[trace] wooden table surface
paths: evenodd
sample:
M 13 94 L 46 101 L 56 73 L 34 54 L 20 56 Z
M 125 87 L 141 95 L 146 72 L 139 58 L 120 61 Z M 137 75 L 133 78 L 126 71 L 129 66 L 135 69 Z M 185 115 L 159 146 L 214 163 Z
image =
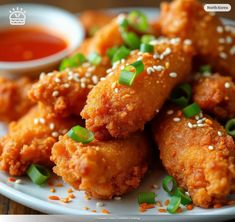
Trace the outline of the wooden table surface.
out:
M 72 12 L 77 12 L 88 9 L 107 8 L 114 7 L 137 6 L 146 6 L 159 7 L 161 1 L 157 0 L 147 0 L 143 1 L 139 0 L 98 0 L 94 5 L 94 0 L 66 0 L 68 1 L 60 0 L 55 0 L 57 1 L 51 0 L 25 0 L 21 2 L 26 2 L 41 3 L 54 5 L 63 8 Z M 15 202 L 5 197 L 0 194 L 0 214 L 40 214 L 40 212 L 33 210 Z M 221 13 L 221 16 L 229 18 L 235 19 L 235 12 L 233 8 L 232 11 L 228 13 Z M 19 4 L 19 0 L 0 0 L 0 5 L 4 4 L 13 3 Z M 204 0 L 201 2 L 214 3 L 220 3 L 223 1 L 217 0 Z M 235 7 L 235 2 L 232 0 L 226 0 L 226 3 L 230 3 L 231 5 Z

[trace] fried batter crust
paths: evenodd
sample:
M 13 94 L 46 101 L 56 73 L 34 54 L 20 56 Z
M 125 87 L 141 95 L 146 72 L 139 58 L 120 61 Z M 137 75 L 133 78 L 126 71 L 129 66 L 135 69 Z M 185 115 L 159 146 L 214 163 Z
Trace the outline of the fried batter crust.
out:
M 54 161 L 56 166 L 53 169 L 57 175 L 62 176 L 63 180 L 70 184 L 76 189 L 85 191 L 88 195 L 97 199 L 110 199 L 116 196 L 122 195 L 138 187 L 142 178 L 146 172 L 151 158 L 150 155 L 150 147 L 148 143 L 148 140 L 144 134 L 137 134 L 125 140 L 112 140 L 104 142 L 98 141 L 94 141 L 88 144 L 84 145 L 82 143 L 78 143 L 71 139 L 66 135 L 60 137 L 59 141 L 53 146 L 51 159 Z
M 235 145 L 231 136 L 227 135 L 223 127 L 217 122 L 209 117 L 204 115 L 204 117 L 208 119 L 205 126 L 201 127 L 191 128 L 187 125 L 190 121 L 194 125 L 196 122 L 195 118 L 188 119 L 182 116 L 180 118 L 179 122 L 174 121 L 173 118 L 178 117 L 178 109 L 174 109 L 174 114 L 170 115 L 163 111 L 161 116 L 153 122 L 153 132 L 155 140 L 160 150 L 160 156 L 164 166 L 170 175 L 172 175 L 176 180 L 179 186 L 189 191 L 189 192 L 195 205 L 205 208 L 212 206 L 216 203 L 222 203 L 230 192 L 235 188 L 234 182 L 235 176 Z M 217 133 L 221 132 L 221 136 Z

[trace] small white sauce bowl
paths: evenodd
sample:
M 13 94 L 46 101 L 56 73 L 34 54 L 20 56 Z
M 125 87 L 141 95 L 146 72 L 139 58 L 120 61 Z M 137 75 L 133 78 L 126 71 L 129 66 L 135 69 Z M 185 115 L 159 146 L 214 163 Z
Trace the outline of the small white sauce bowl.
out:
M 56 68 L 61 60 L 76 50 L 84 38 L 85 33 L 82 25 L 79 21 L 77 17 L 68 12 L 58 8 L 46 5 L 34 4 L 9 4 L 7 5 L 0 6 L 0 29 L 7 29 L 5 28 L 13 29 L 19 27 L 10 24 L 9 13 L 14 8 L 23 8 L 24 11 L 26 11 L 26 20 L 24 26 L 37 27 L 42 28 L 55 35 L 63 39 L 67 42 L 67 47 L 63 50 L 59 52 L 49 56 L 39 59 L 32 60 L 28 61 L 18 62 L 0 62 L 0 75 L 15 75 L 37 75 L 42 72 L 46 72 L 51 71 Z

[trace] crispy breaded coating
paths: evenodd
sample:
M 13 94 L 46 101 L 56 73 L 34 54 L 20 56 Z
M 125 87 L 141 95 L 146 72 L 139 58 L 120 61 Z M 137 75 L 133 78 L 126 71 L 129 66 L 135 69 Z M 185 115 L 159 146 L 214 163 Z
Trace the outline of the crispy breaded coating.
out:
M 32 101 L 37 102 L 41 102 L 45 105 L 50 108 L 50 111 L 60 116 L 67 116 L 71 114 L 79 115 L 85 104 L 87 97 L 88 92 L 90 91 L 93 86 L 97 84 L 101 77 L 106 76 L 106 72 L 107 64 L 102 64 L 98 66 L 94 66 L 88 63 L 84 63 L 84 64 L 77 68 L 71 69 L 67 69 L 63 71 L 55 71 L 46 75 L 42 75 L 37 83 L 34 84 L 29 92 L 29 96 Z
M 22 116 L 33 106 L 33 102 L 28 99 L 27 93 L 30 88 L 32 84 L 32 82 L 29 78 L 23 77 L 19 79 L 15 80 L 11 80 L 3 77 L 0 77 L 0 121 L 10 122 L 11 121 L 19 119 Z
M 180 37 L 184 39 L 190 39 L 192 42 L 197 52 L 199 58 L 200 58 L 204 61 L 209 62 L 215 69 L 223 74 L 231 75 L 234 80 L 235 78 L 235 28 L 232 29 L 227 26 L 223 25 L 222 21 L 216 16 L 205 11 L 201 3 L 196 0 L 176 0 L 171 3 L 163 3 L 161 7 L 161 12 L 159 22 L 161 27 L 161 31 L 163 35 L 170 37 Z
M 134 51 L 123 63 L 119 63 L 114 65 L 111 71 L 105 80 L 99 82 L 91 91 L 88 96 L 87 103 L 80 115 L 86 120 L 86 127 L 96 134 L 95 135 L 98 140 L 104 140 L 110 138 L 110 136 L 118 138 L 126 137 L 130 134 L 138 130 L 142 130 L 146 122 L 152 119 L 161 108 L 174 86 L 184 80 L 190 72 L 191 64 L 192 51 L 190 47 L 181 43 L 180 40 L 172 39 L 162 39 L 156 41 L 154 56 L 152 53 L 139 53 L 139 50 Z M 133 83 L 130 87 L 128 86 L 119 84 L 119 79 L 122 68 L 136 61 L 141 58 L 144 65 L 144 71 L 138 75 Z
M 60 137 L 59 141 L 53 146 L 51 159 L 56 165 L 53 169 L 56 174 L 60 176 L 68 183 L 76 189 L 85 191 L 90 196 L 99 199 L 110 199 L 116 196 L 122 195 L 138 187 L 148 168 L 151 159 L 150 152 L 150 147 L 148 143 L 148 140 L 144 134 L 136 134 L 128 139 L 120 140 L 112 140 L 103 142 L 99 141 L 94 141 L 88 144 L 84 145 L 81 143 L 77 143 L 66 135 Z
M 155 140 L 160 150 L 160 156 L 164 166 L 170 175 L 175 178 L 179 186 L 187 190 L 191 196 L 194 204 L 201 207 L 206 208 L 210 207 L 217 203 L 223 203 L 223 202 L 231 191 L 235 189 L 235 145 L 231 136 L 227 135 L 225 129 L 217 122 L 208 116 L 206 115 L 199 117 L 187 119 L 183 115 L 179 115 L 178 109 L 173 108 L 174 114 L 170 114 L 169 110 L 163 112 L 153 124 L 153 132 Z
M 201 77 L 193 83 L 193 100 L 204 110 L 209 112 L 217 117 L 221 119 L 226 119 L 235 117 L 235 85 L 230 77 L 221 76 L 221 75 L 217 73 L 213 75 L 208 77 Z
M 83 25 L 88 36 L 92 36 L 93 33 L 97 31 L 105 25 L 109 23 L 112 18 L 113 20 L 114 15 L 106 12 L 104 11 L 91 10 L 87 10 L 87 11 L 82 12 L 79 18 Z
M 58 136 L 64 134 L 73 126 L 79 121 L 72 118 L 67 118 L 63 119 L 58 117 L 56 118 L 48 114 L 47 110 L 43 107 L 35 106 L 24 116 L 16 122 L 12 122 L 9 127 L 9 131 L 6 136 L 0 139 L 0 169 L 6 171 L 11 175 L 16 176 L 24 175 L 29 165 L 33 163 L 36 163 L 51 167 L 53 164 L 50 160 L 51 149 L 54 143 L 58 140 Z

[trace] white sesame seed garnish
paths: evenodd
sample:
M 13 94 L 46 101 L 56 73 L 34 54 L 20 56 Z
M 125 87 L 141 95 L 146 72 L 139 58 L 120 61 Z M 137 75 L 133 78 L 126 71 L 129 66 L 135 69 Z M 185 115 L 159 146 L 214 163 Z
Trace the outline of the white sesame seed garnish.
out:
M 227 36 L 226 39 L 226 43 L 228 44 L 230 44 L 234 41 L 233 40 L 231 36 Z
M 199 114 L 200 119 L 201 118 L 203 117 L 203 113 L 201 111 Z M 206 119 L 204 118 L 203 118 L 204 120 Z
M 209 145 L 208 148 L 209 150 L 213 150 L 215 148 L 211 145 Z
M 122 70 L 126 67 L 123 65 L 120 67 L 121 69 Z
M 22 182 L 22 180 L 21 179 L 17 179 L 15 182 L 15 184 L 21 184 Z
M 148 67 L 146 70 L 148 75 L 150 75 L 153 71 L 154 73 L 154 68 L 152 67 Z
M 51 135 L 56 138 L 59 136 L 59 133 L 55 131 L 54 132 L 53 131 Z
M 156 113 L 157 113 L 161 110 L 158 109 L 156 109 Z
M 180 122 L 182 120 L 178 117 L 174 117 L 173 120 L 175 122 Z
M 114 200 L 119 201 L 122 199 L 121 197 L 117 196 L 118 197 L 114 197 Z
M 207 125 L 204 124 L 197 124 L 198 127 L 203 127 Z
M 231 55 L 235 55 L 235 45 L 230 49 L 230 53 Z
M 60 83 L 62 81 L 57 77 L 55 77 L 54 80 L 56 83 Z
M 102 202 L 97 202 L 96 205 L 96 207 L 103 207 L 105 204 Z
M 118 87 L 117 89 L 116 87 L 114 90 L 115 93 L 118 93 L 119 91 Z
M 231 84 L 228 82 L 227 81 L 224 85 L 224 87 L 228 89 L 229 88 L 231 87 Z
M 101 77 L 100 79 L 101 81 L 105 80 L 105 77 Z
M 68 80 L 72 80 L 73 78 L 73 76 L 68 76 Z
M 172 78 L 176 78 L 177 77 L 177 73 L 173 72 L 169 73 L 169 76 Z
M 180 42 L 180 38 L 176 37 L 178 38 L 174 38 L 170 39 L 170 43 L 174 45 L 178 44 Z
M 168 110 L 167 113 L 169 115 L 171 115 L 175 112 L 172 110 Z
M 92 82 L 95 84 L 99 83 L 98 82 L 98 77 L 95 75 L 93 75 L 92 78 Z
M 49 127 L 52 131 L 55 127 L 55 124 L 54 123 L 50 123 Z
M 195 120 L 199 120 L 200 117 L 197 115 L 195 116 Z
M 217 26 L 216 30 L 218 33 L 222 33 L 223 31 L 223 27 L 221 26 Z
M 95 66 L 92 66 L 88 68 L 87 71 L 89 72 L 93 72 L 95 70 Z
M 108 68 L 110 69 L 107 69 L 106 73 L 108 74 L 108 73 L 112 72 L 112 68 Z
M 154 65 L 153 68 L 154 69 L 157 71 L 163 71 L 165 68 L 163 66 L 159 65 L 155 66 L 157 65 Z
M 84 83 L 88 80 L 84 77 L 83 77 L 80 79 L 81 83 Z
M 184 42 L 185 45 L 191 45 L 192 44 L 192 40 L 190 39 L 185 39 Z
M 200 118 L 197 122 L 197 124 L 202 124 L 203 122 L 202 118 L 201 120 Z
M 59 91 L 53 91 L 52 96 L 55 97 L 59 96 Z
M 92 73 L 90 72 L 86 72 L 85 75 L 85 77 L 89 78 L 90 76 L 91 78 Z
M 39 123 L 39 119 L 35 118 L 34 120 L 34 124 L 37 125 Z
M 42 80 L 45 76 L 46 75 L 45 72 L 42 72 L 39 77 L 40 80 Z
M 137 58 L 137 61 L 141 61 L 143 58 L 144 57 L 140 56 Z
M 159 189 L 159 186 L 157 184 L 153 184 L 152 187 L 155 189 Z
M 155 59 L 159 59 L 160 57 L 158 53 L 154 53 L 153 58 Z
M 64 88 L 69 88 L 70 86 L 70 84 L 69 83 L 65 83 L 63 84 Z
M 81 82 L 81 86 L 80 84 L 81 88 L 86 88 L 86 84 L 83 82 Z
M 116 86 L 116 82 L 114 82 L 111 84 L 111 88 L 114 89 Z
M 227 54 L 224 52 L 220 52 L 219 56 L 221 57 L 219 58 L 226 59 L 227 58 Z
M 39 117 L 39 121 L 41 124 L 45 124 L 45 120 L 42 116 L 40 119 Z
M 191 122 L 187 122 L 189 123 L 187 124 L 189 128 L 193 128 L 193 124 Z
M 62 134 L 66 134 L 68 130 L 67 129 L 63 129 L 62 132 Z
M 220 44 L 224 44 L 225 43 L 225 39 L 223 38 L 219 38 L 219 42 Z
M 220 136 L 222 136 L 222 132 L 220 131 L 217 132 L 218 136 L 222 137 Z

